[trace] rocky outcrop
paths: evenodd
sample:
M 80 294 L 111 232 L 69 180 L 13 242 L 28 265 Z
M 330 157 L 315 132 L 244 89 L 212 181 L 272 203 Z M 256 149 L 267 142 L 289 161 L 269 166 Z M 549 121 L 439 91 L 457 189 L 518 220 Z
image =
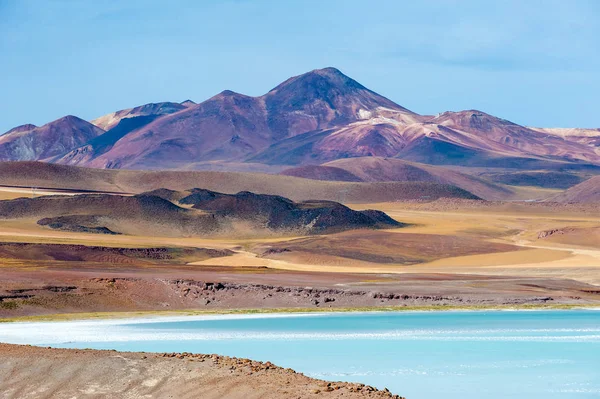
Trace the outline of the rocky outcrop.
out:
M 538 239 L 542 239 L 550 237 L 556 235 L 560 235 L 567 234 L 575 230 L 574 228 L 570 228 L 566 227 L 564 228 L 560 228 L 542 231 L 538 233 Z

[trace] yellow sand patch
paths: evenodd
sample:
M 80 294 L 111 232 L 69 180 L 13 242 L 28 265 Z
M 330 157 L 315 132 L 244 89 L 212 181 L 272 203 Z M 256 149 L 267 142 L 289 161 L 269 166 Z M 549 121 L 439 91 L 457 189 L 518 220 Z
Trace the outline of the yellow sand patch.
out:
M 469 266 L 473 267 L 488 266 L 511 265 L 521 264 L 525 263 L 529 264 L 550 262 L 567 258 L 572 257 L 571 252 L 565 251 L 542 249 L 533 249 L 529 250 L 494 253 L 454 257 L 437 260 L 421 265 L 423 267 L 435 266 L 452 267 L 465 267 Z

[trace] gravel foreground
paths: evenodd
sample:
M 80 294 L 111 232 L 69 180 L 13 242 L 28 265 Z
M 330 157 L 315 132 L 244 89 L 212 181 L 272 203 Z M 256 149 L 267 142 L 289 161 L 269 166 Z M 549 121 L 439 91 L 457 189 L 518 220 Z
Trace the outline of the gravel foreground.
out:
M 330 382 L 311 378 L 290 369 L 281 368 L 270 363 L 216 355 L 177 353 L 142 353 L 90 350 L 56 349 L 4 344 L 0 344 L 0 398 L 213 398 L 387 398 L 404 399 L 385 390 L 381 391 L 367 385 L 342 382 Z

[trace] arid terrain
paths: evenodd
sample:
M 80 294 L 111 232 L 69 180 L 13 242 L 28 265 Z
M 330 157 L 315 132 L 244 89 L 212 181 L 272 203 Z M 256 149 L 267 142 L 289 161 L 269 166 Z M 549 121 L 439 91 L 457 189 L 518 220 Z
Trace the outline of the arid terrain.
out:
M 326 68 L 290 78 L 262 96 L 251 97 L 226 90 L 199 104 L 189 101 L 148 104 L 113 112 L 88 122 L 70 115 L 38 127 L 27 123 L 0 136 L 0 314 L 1 322 L 135 316 L 143 314 L 182 314 L 246 312 L 517 308 L 563 308 L 600 305 L 600 160 L 596 129 L 530 128 L 475 110 L 421 116 L 371 91 L 334 68 Z M 211 355 L 126 353 L 48 349 L 0 345 L 0 389 L 5 397 L 107 397 L 224 397 L 399 397 L 367 386 L 319 381 L 270 364 Z
M 137 198 L 118 195 L 40 191 L 37 195 L 56 194 L 21 201 L 70 201 L 68 206 L 50 207 L 54 214 L 46 215 L 43 207 L 10 206 L 15 200 L 2 201 L 0 208 L 5 210 L 0 223 L 0 254 L 3 277 L 0 288 L 0 315 L 5 318 L 63 313 L 184 310 L 209 311 L 232 309 L 320 309 L 386 307 L 553 305 L 592 305 L 600 303 L 600 210 L 595 204 L 564 204 L 545 202 L 488 202 L 468 199 L 346 204 L 355 211 L 378 210 L 393 218 L 398 225 L 373 229 L 373 225 L 344 225 L 347 231 L 327 230 L 299 236 L 292 231 L 266 234 L 255 226 L 239 237 L 189 230 L 175 234 L 170 220 L 149 218 L 144 208 L 128 208 L 128 228 L 118 234 L 95 227 L 61 228 L 38 222 L 41 217 L 61 217 L 77 209 L 78 219 L 89 221 L 86 211 L 97 212 L 103 205 L 90 206 L 84 199 L 91 195 L 117 199 Z M 247 197 L 225 196 L 207 191 L 179 192 L 160 190 L 153 193 L 170 206 L 190 204 L 203 204 L 200 212 L 226 212 L 232 201 L 239 212 Z M 264 199 L 269 209 L 275 205 L 270 197 L 255 197 L 247 211 L 255 215 Z M 22 195 L 25 189 L 5 187 L 2 193 L 8 198 Z M 94 216 L 104 221 L 120 216 L 119 207 L 113 207 L 110 215 Z M 293 215 L 300 215 L 294 204 L 283 201 Z
M 0 1 L 0 74 L 2 78 L 0 133 L 0 399 L 289 398 L 498 399 L 502 398 L 573 399 L 600 393 L 600 118 L 597 110 L 600 2 L 554 0 L 551 6 L 515 1 L 334 2 L 270 1 Z
M 58 398 L 84 397 L 89 398 L 139 398 L 146 397 L 169 398 L 281 398 L 285 397 L 312 398 L 321 393 L 328 398 L 402 398 L 387 391 L 381 391 L 366 385 L 341 382 L 330 382 L 309 378 L 290 369 L 284 369 L 270 363 L 214 355 L 127 353 L 108 351 L 52 349 L 0 344 L 0 384 L 3 398 L 47 397 Z M 33 379 L 37 384 L 30 384 Z
M 332 182 L 282 176 L 212 172 L 150 172 L 93 170 L 38 163 L 4 163 L 0 194 L 0 321 L 140 316 L 144 314 L 186 314 L 229 312 L 384 310 L 600 306 L 600 208 L 595 202 L 484 201 L 464 190 L 437 182 Z M 108 389 L 117 397 L 282 397 L 394 397 L 391 393 L 356 384 L 321 382 L 269 364 L 207 355 L 149 354 L 47 349 L 4 345 L 0 349 L 0 385 L 5 397 L 72 397 L 83 392 L 86 397 L 105 397 Z M 237 191 L 262 188 L 272 196 Z M 440 195 L 420 196 L 424 188 L 430 188 Z M 234 230 L 205 229 L 224 224 Z M 191 187 L 221 187 L 219 192 Z M 39 376 L 35 385 L 27 383 L 33 375 Z M 290 193 L 295 202 L 279 196 Z
M 282 176 L 225 172 L 154 172 L 95 170 L 29 162 L 0 164 L 0 229 L 0 320 L 5 321 L 110 317 L 182 313 L 374 310 L 599 306 L 600 302 L 600 207 L 594 202 L 516 201 L 485 201 L 467 191 L 435 179 L 431 181 L 371 182 L 364 173 L 358 181 L 342 182 Z M 166 396 L 189 397 L 312 397 L 318 394 L 336 397 L 388 397 L 392 394 L 353 384 L 321 382 L 272 366 L 249 361 L 199 355 L 165 355 L 44 349 L 3 345 L 1 355 L 0 387 L 7 397 L 69 397 L 84 391 L 87 397 L 102 397 L 108 388 L 119 397 Z M 490 194 L 501 188 L 458 173 L 446 174 Z M 391 162 L 389 173 L 438 173 L 412 164 Z M 28 382 L 32 374 L 45 376 L 33 387 Z M 542 188 L 528 188 L 520 193 L 542 193 Z

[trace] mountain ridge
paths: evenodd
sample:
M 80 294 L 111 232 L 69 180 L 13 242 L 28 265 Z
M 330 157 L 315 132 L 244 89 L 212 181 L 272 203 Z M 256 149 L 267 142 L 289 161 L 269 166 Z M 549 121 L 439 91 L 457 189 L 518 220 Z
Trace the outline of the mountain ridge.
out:
M 91 134 L 83 127 L 62 130 L 62 145 L 49 151 L 57 140 L 56 134 L 51 140 L 45 139 L 39 128 L 25 125 L 12 129 L 8 137 L 30 136 L 32 141 L 38 137 L 35 154 L 28 157 L 22 155 L 33 151 L 24 140 L 15 140 L 12 152 L 5 149 L 2 160 L 44 160 L 61 164 L 114 169 L 201 169 L 274 171 L 297 167 L 322 164 L 340 159 L 367 157 L 395 158 L 432 165 L 465 166 L 527 170 L 535 168 L 560 168 L 562 164 L 577 167 L 588 165 L 600 166 L 600 129 L 573 129 L 529 128 L 475 109 L 454 112 L 449 111 L 434 115 L 420 115 L 367 88 L 335 68 L 327 67 L 291 77 L 260 96 L 254 97 L 226 90 L 200 103 L 187 100 L 180 103 L 151 103 L 107 114 L 91 122 L 107 129 Z M 0 137 L 0 147 L 5 140 L 8 133 Z
M 68 115 L 39 127 L 34 127 L 29 130 L 27 128 L 35 125 L 24 125 L 11 130 L 0 137 L 0 161 L 15 161 L 42 160 L 63 154 L 68 149 L 82 145 L 106 132 L 91 123 L 72 115 Z

